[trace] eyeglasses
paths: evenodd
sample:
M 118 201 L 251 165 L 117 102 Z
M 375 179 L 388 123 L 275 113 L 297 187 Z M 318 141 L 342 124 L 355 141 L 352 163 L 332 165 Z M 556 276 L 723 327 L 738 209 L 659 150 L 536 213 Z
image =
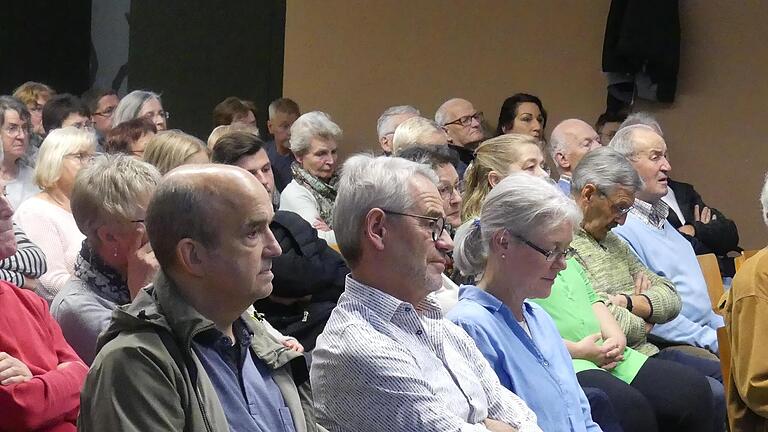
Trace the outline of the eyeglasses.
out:
M 143 223 L 146 221 L 143 219 L 139 219 L 135 220 L 129 220 L 130 223 Z
M 111 118 L 113 115 L 116 108 L 117 107 L 110 107 L 101 112 L 94 112 L 93 115 L 102 117 L 107 118 Z
M 518 234 L 513 236 L 525 244 L 530 247 L 544 256 L 547 262 L 553 262 L 562 257 L 567 260 L 575 256 L 576 250 L 570 247 L 567 248 L 563 251 L 559 251 L 555 249 L 548 251 L 536 245 Z
M 84 121 L 73 123 L 69 125 L 78 129 L 92 129 L 94 125 L 93 121 L 87 120 L 89 121 Z
M 81 163 L 88 163 L 95 159 L 97 157 L 101 155 L 101 153 L 100 153 L 79 152 L 81 153 L 71 153 L 64 156 L 66 157 L 70 157 L 75 158 Z
M 7 135 L 12 136 L 17 136 L 21 133 L 28 134 L 29 132 L 29 128 L 25 125 L 11 124 L 6 127 L 3 128 L 3 131 L 5 131 Z
M 438 190 L 440 194 L 442 199 L 446 201 L 450 200 L 453 196 L 456 191 L 460 194 L 464 192 L 464 182 L 465 181 L 461 180 L 452 185 L 448 184 L 439 185 Z
M 625 207 L 621 207 L 614 202 L 614 201 L 609 198 L 608 194 L 601 190 L 597 189 L 600 194 L 604 196 L 611 206 L 612 210 L 617 213 L 617 216 L 622 216 L 630 212 L 634 207 L 634 202 L 632 205 Z
M 420 215 L 411 214 L 399 212 L 384 209 L 380 209 L 386 214 L 389 214 L 416 218 L 430 221 L 431 237 L 433 241 L 437 241 L 441 237 L 443 233 L 446 229 L 450 229 L 450 225 L 447 224 L 444 217 L 432 217 Z
M 149 112 L 143 115 L 147 119 L 152 120 L 157 116 L 159 116 L 167 120 L 168 119 L 170 118 L 170 113 L 166 111 L 160 111 L 156 112 Z
M 473 120 L 475 120 L 479 123 L 483 123 L 484 117 L 483 112 L 479 111 L 473 114 L 464 116 L 456 120 L 443 124 L 446 126 L 455 124 L 460 125 L 463 127 L 467 127 L 471 125 Z

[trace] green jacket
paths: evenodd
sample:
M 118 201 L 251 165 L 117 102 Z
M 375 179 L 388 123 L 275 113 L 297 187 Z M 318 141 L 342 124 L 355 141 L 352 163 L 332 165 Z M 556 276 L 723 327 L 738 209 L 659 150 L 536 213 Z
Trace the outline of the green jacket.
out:
M 109 326 L 98 338 L 98 352 L 81 393 L 81 407 L 77 429 L 82 432 L 111 430 L 116 431 L 228 431 L 228 424 L 214 387 L 190 345 L 194 336 L 213 327 L 214 323 L 201 315 L 184 300 L 167 277 L 161 271 L 153 285 L 142 290 L 133 302 L 116 310 Z M 254 354 L 273 370 L 273 379 L 281 391 L 284 400 L 292 415 L 296 432 L 324 430 L 316 425 L 305 363 L 302 355 L 286 348 L 269 336 L 261 322 L 244 313 L 243 318 L 254 334 L 251 347 Z

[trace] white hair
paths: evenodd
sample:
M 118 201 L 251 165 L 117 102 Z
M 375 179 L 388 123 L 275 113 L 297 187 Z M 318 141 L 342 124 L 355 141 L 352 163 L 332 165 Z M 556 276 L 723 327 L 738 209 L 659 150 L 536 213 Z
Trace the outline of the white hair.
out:
M 765 179 L 760 196 L 760 200 L 762 208 L 762 216 L 764 221 L 768 226 L 768 174 L 767 172 Z
M 646 112 L 637 112 L 628 115 L 626 119 L 620 125 L 619 129 L 635 125 L 643 125 L 647 126 L 651 128 L 658 134 L 663 137 L 663 132 L 658 122 L 650 113 Z
M 389 133 L 394 132 L 393 125 L 394 117 L 402 115 L 411 114 L 417 116 L 421 115 L 420 111 L 414 107 L 409 105 L 403 105 L 399 106 L 393 106 L 386 109 L 377 120 L 377 130 L 378 138 L 380 139 Z
M 474 276 L 482 273 L 486 265 L 490 242 L 494 234 L 501 230 L 508 230 L 511 234 L 528 238 L 552 230 L 567 221 L 571 223 L 574 229 L 580 225 L 582 215 L 576 203 L 568 197 L 554 184 L 544 179 L 526 173 L 516 172 L 506 177 L 492 189 L 484 201 L 479 219 L 470 219 L 459 228 L 455 236 L 453 257 L 457 268 L 466 276 Z
M 635 124 L 625 127 L 623 127 L 617 131 L 616 135 L 612 138 L 608 146 L 616 151 L 626 158 L 630 159 L 635 156 L 635 142 L 634 135 L 637 130 L 648 130 L 657 133 L 652 127 L 644 124 Z
M 64 158 L 68 155 L 72 155 L 83 152 L 96 152 L 97 138 L 95 133 L 88 129 L 79 129 L 73 126 L 66 127 L 52 130 L 43 141 L 39 150 L 34 175 L 35 184 L 42 189 L 47 190 L 54 187 L 61 176 Z
M 392 142 L 392 153 L 396 155 L 398 152 L 410 147 L 418 145 L 433 145 L 439 143 L 430 142 L 430 138 L 436 133 L 445 134 L 443 130 L 434 121 L 421 117 L 412 117 L 399 125 L 395 131 Z
M 437 108 L 435 115 L 435 121 L 438 125 L 442 127 L 449 121 L 448 117 L 448 110 L 449 106 L 457 101 L 461 101 L 465 99 L 457 98 L 451 98 L 446 101 Z
M 628 188 L 635 192 L 641 190 L 643 186 L 642 180 L 630 161 L 614 149 L 607 147 L 600 147 L 586 154 L 572 173 L 571 188 L 572 193 L 579 193 L 587 184 L 591 184 L 604 193 L 612 193 L 618 185 Z
M 342 130 L 337 124 L 333 122 L 328 114 L 318 111 L 312 111 L 302 115 L 295 121 L 291 127 L 290 150 L 296 155 L 302 155 L 309 151 L 311 141 L 315 138 L 320 138 L 324 140 L 332 139 L 336 141 L 340 140 L 342 136 Z
M 161 96 L 151 91 L 135 90 L 130 93 L 121 99 L 113 114 L 112 121 L 112 126 L 114 127 L 124 122 L 137 118 L 142 107 L 149 99 L 156 99 L 162 105 Z
M 361 258 L 361 236 L 365 217 L 372 208 L 379 208 L 406 213 L 414 204 L 410 189 L 412 179 L 416 176 L 422 176 L 437 185 L 438 181 L 437 175 L 429 166 L 404 159 L 383 156 L 377 157 L 367 154 L 359 154 L 349 158 L 342 166 L 340 179 L 337 188 L 338 192 L 335 203 L 333 225 L 336 238 L 340 251 L 350 267 L 355 267 Z

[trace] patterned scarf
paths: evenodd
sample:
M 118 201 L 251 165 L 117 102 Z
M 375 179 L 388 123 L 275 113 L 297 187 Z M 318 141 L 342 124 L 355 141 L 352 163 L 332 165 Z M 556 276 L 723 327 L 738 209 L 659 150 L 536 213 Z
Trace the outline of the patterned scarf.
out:
M 88 243 L 86 238 L 82 244 L 81 250 L 76 259 L 74 275 L 78 278 L 85 282 L 87 286 L 101 296 L 119 305 L 124 305 L 131 302 L 130 295 L 127 285 L 123 278 L 119 273 L 104 262 L 91 247 Z
M 337 193 L 336 189 L 336 185 L 338 181 L 338 175 L 334 174 L 328 183 L 326 183 L 308 172 L 296 162 L 293 162 L 291 166 L 292 174 L 297 183 L 309 190 L 318 203 L 319 211 L 321 219 L 331 228 L 332 228 L 334 206 Z

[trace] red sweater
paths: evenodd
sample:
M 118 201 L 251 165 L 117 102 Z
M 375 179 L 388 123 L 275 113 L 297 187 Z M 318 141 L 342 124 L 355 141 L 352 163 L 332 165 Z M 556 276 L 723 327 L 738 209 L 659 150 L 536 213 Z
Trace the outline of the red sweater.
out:
M 58 432 L 76 431 L 76 421 L 79 409 L 79 394 L 85 379 L 88 369 L 65 340 L 59 326 L 50 314 L 47 302 L 32 292 L 18 288 L 0 280 L 0 351 L 5 352 L 26 364 L 34 378 L 21 384 L 0 385 L 0 431 L 35 431 Z M 60 370 L 56 367 L 63 362 L 75 362 Z

